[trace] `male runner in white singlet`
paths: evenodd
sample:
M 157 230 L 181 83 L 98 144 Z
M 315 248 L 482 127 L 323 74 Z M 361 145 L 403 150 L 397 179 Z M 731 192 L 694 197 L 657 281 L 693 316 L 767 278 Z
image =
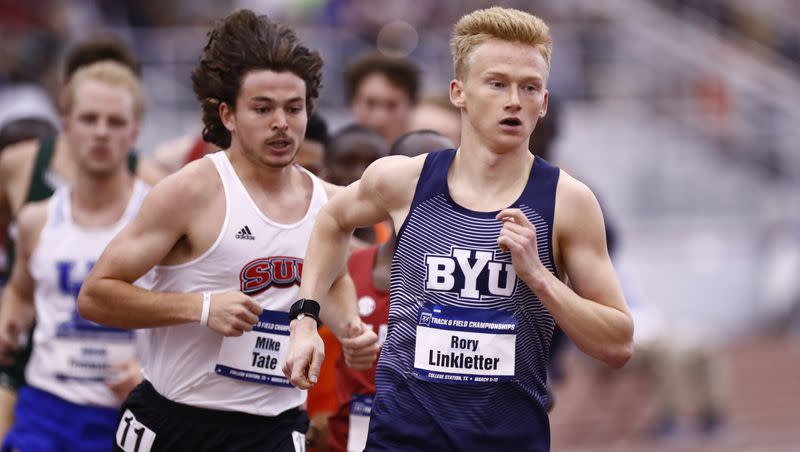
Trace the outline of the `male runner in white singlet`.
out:
M 539 118 L 546 113 L 551 42 L 547 25 L 537 17 L 517 10 L 492 8 L 467 14 L 456 23 L 452 44 L 456 79 L 450 83 L 450 99 L 462 112 L 461 148 L 411 158 L 395 156 L 380 159 L 368 168 L 360 181 L 344 189 L 321 211 L 308 249 L 301 296 L 327 300 L 329 288 L 341 269 L 351 230 L 391 218 L 398 232 L 391 272 L 389 326 L 376 373 L 376 395 L 371 411 L 367 450 L 548 451 L 550 446 L 546 388 L 547 355 L 555 321 L 584 352 L 617 368 L 631 356 L 633 324 L 606 248 L 602 213 L 592 192 L 583 184 L 528 151 L 528 139 Z M 319 346 L 313 319 L 302 319 L 293 332 L 286 372 L 296 384 L 309 384 L 303 365 Z
M 211 32 L 191 81 L 203 109 L 204 137 L 224 150 L 193 162 L 155 186 L 135 220 L 113 240 L 85 282 L 79 298 L 79 311 L 87 318 L 115 327 L 148 328 L 142 366 L 146 381 L 136 388 L 122 407 L 115 438 L 115 451 L 303 451 L 308 419 L 302 408 L 306 392 L 293 387 L 280 371 L 289 347 L 290 320 L 287 311 L 297 297 L 306 245 L 318 212 L 336 189 L 293 163 L 320 85 L 322 59 L 303 45 L 289 28 L 244 9 L 223 19 Z M 376 334 L 362 323 L 355 307 L 353 283 L 342 271 L 334 283 L 336 295 L 323 319 L 342 341 L 351 366 L 367 368 L 377 355 Z M 130 283 L 153 268 L 152 290 L 139 289 Z M 313 368 L 318 368 L 323 355 L 313 355 Z
M 50 199 L 28 204 L 20 211 L 18 251 L 11 278 L 0 305 L 0 354 L 4 357 L 19 347 L 18 338 L 36 320 L 33 338 L 33 350 L 25 375 L 27 384 L 20 389 L 15 409 L 15 420 L 4 442 L 2 451 L 107 451 L 116 428 L 119 406 L 130 390 L 143 379 L 134 360 L 135 331 L 102 326 L 86 320 L 78 314 L 76 303 L 82 281 L 110 241 L 136 214 L 149 188 L 130 173 L 127 163 L 128 151 L 135 142 L 138 131 L 137 123 L 143 111 L 141 87 L 134 73 L 121 64 L 111 61 L 95 63 L 78 70 L 64 89 L 64 137 L 76 166 L 74 184 L 57 189 Z

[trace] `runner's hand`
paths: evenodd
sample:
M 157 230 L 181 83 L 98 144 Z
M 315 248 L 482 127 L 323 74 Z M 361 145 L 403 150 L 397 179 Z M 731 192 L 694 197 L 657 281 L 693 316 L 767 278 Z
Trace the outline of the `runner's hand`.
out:
M 240 336 L 246 331 L 251 331 L 258 320 L 263 310 L 261 306 L 254 300 L 250 297 L 240 292 L 227 292 L 211 295 L 211 300 L 207 327 L 223 336 Z
M 119 401 L 124 402 L 127 398 L 130 392 L 139 384 L 144 380 L 137 360 L 131 359 L 116 365 L 112 369 L 115 373 L 114 377 L 106 382 L 106 385 L 112 390 Z
M 14 360 L 11 355 L 19 349 L 19 344 L 20 328 L 18 324 L 12 320 L 8 319 L 4 319 L 0 325 L 0 365 L 14 365 Z
M 499 235 L 497 242 L 502 251 L 507 251 L 511 253 L 513 267 L 516 273 L 526 281 L 529 275 L 535 274 L 543 269 L 543 265 L 539 259 L 536 228 L 519 209 L 504 209 L 495 217 L 502 222 L 503 226 Z
M 348 337 L 341 339 L 342 349 L 347 365 L 356 370 L 366 370 L 370 368 L 376 360 L 379 350 L 378 337 L 371 327 L 366 325 L 363 321 L 359 320 L 350 324 L 348 332 Z
M 306 317 L 294 320 L 290 324 L 289 348 L 283 368 L 284 375 L 290 380 L 291 384 L 300 389 L 309 389 L 317 382 L 322 362 L 324 358 L 324 344 L 317 331 L 317 324 L 315 319 L 311 317 Z

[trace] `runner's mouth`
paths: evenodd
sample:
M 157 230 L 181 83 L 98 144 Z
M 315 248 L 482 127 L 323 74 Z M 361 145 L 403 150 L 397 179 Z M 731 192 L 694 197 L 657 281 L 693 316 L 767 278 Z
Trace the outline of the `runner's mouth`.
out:
M 499 122 L 503 125 L 514 126 L 518 126 L 522 125 L 522 121 L 519 118 L 513 117 L 509 118 L 505 118 Z

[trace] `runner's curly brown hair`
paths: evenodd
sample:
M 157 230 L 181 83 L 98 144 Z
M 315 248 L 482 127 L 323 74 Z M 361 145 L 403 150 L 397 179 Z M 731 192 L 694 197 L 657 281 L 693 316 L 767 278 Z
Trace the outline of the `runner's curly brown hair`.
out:
M 313 101 L 318 97 L 321 84 L 323 60 L 317 51 L 312 51 L 303 44 L 289 27 L 270 20 L 266 15 L 257 15 L 249 10 L 240 10 L 221 20 L 208 34 L 209 39 L 203 51 L 198 65 L 192 73 L 193 89 L 202 108 L 202 117 L 204 124 L 203 139 L 224 149 L 230 147 L 231 135 L 222 122 L 219 111 L 220 104 L 225 103 L 233 110 L 243 79 L 247 72 L 253 70 L 289 71 L 306 81 L 306 109 L 309 116 L 313 111 Z

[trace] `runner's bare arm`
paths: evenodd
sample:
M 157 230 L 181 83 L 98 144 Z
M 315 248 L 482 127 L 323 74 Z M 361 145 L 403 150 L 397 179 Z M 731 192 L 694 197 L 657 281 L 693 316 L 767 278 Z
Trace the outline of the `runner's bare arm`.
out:
M 322 322 L 326 324 L 337 338 L 345 338 L 349 336 L 349 323 L 359 323 L 360 319 L 357 308 L 357 300 L 355 286 L 353 281 L 349 274 L 345 273 L 337 278 L 333 284 L 329 293 L 329 298 L 325 300 L 324 307 L 320 314 Z
M 377 357 L 379 350 L 378 338 L 371 326 L 365 324 L 361 319 L 358 312 L 355 284 L 349 274 L 345 272 L 337 278 L 333 284 L 321 311 L 321 320 L 326 324 L 341 343 L 343 355 L 348 366 L 357 370 L 365 370 L 371 367 Z
M 9 187 L 12 175 L 12 170 L 3 157 L 2 151 L 0 153 L 0 236 L 5 237 L 7 233 L 9 224 L 12 218 L 11 211 L 11 203 L 9 193 Z
M 24 202 L 27 191 L 39 144 L 39 140 L 30 140 L 13 144 L 2 149 L 0 153 L 0 222 L 8 222 L 15 217 Z M 5 234 L 6 229 L 2 229 L 2 233 Z
M 359 320 L 356 304 L 356 295 L 354 282 L 348 273 L 344 270 L 337 278 L 331 287 L 329 300 L 325 302 L 325 309 L 322 309 L 320 314 L 322 322 L 327 325 L 338 338 L 343 338 L 348 337 L 349 331 L 349 323 L 354 322 Z M 323 181 L 323 183 L 328 199 L 332 199 L 346 187 L 334 185 Z
M 173 173 L 179 170 L 184 164 L 195 139 L 196 134 L 187 134 L 185 135 L 171 139 L 158 145 L 149 155 L 153 162 L 168 173 Z
M 325 300 L 328 292 L 335 279 L 345 272 L 348 242 L 354 228 L 371 226 L 390 218 L 395 222 L 396 227 L 402 224 L 409 209 L 416 184 L 424 162 L 424 155 L 419 157 L 390 156 L 378 160 L 368 167 L 360 180 L 343 189 L 326 204 L 318 215 L 305 258 L 300 297 Z
M 200 321 L 202 309 L 202 293 L 171 293 L 153 292 L 134 286 L 133 283 L 161 261 L 182 237 L 186 236 L 190 224 L 198 219 L 213 192 L 222 188 L 207 181 L 215 176 L 211 161 L 201 161 L 165 179 L 150 191 L 135 219 L 112 240 L 82 286 L 78 301 L 79 312 L 85 318 L 114 327 L 127 328 L 147 328 L 195 322 Z M 213 295 L 208 327 L 224 335 L 241 335 L 243 331 L 250 331 L 261 311 L 260 305 L 238 291 Z
M 137 176 L 150 186 L 154 186 L 168 175 L 169 173 L 154 160 L 146 158 L 141 158 L 137 167 Z
M 339 285 L 347 282 L 341 278 L 346 272 L 345 262 L 349 240 L 354 228 L 370 226 L 390 218 L 400 225 L 407 213 L 424 160 L 397 156 L 379 159 L 366 170 L 361 180 L 341 190 L 323 208 L 318 215 L 305 257 L 300 294 L 301 298 L 309 298 L 321 301 L 321 314 L 340 340 L 346 363 L 356 369 L 367 369 L 374 360 L 377 350 L 377 335 L 362 322 L 355 309 L 355 302 L 349 306 L 332 293 L 342 289 Z M 306 390 L 317 382 L 324 348 L 316 329 L 316 322 L 310 318 L 292 321 L 289 350 L 283 370 L 294 386 Z M 342 325 L 347 325 L 347 330 L 342 331 Z
M 508 228 L 510 240 L 504 242 L 511 250 L 515 268 L 521 278 L 528 284 L 564 331 L 583 352 L 614 367 L 622 367 L 632 355 L 633 322 L 607 250 L 602 212 L 594 195 L 586 186 L 562 172 L 557 191 L 554 233 L 556 245 L 560 251 L 564 269 L 570 281 L 571 288 L 551 274 L 538 259 L 535 230 L 520 211 L 513 209 L 501 212 L 500 217 L 507 212 L 515 217 L 511 224 L 504 224 L 504 229 Z
M 26 205 L 19 213 L 18 218 L 19 236 L 15 244 L 17 252 L 15 262 L 7 286 L 4 288 L 0 305 L 0 360 L 8 365 L 7 355 L 13 350 L 17 349 L 19 336 L 31 327 L 35 317 L 34 300 L 34 281 L 29 269 L 30 257 L 36 245 L 38 238 L 47 218 L 47 200 Z

